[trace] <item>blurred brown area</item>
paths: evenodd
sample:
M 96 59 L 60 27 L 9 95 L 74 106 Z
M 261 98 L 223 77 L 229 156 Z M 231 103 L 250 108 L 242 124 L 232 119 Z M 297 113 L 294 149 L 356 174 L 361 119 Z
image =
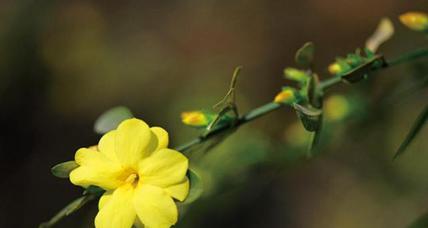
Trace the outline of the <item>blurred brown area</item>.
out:
M 388 58 L 428 44 L 426 37 L 406 29 L 397 20 L 398 15 L 409 10 L 428 10 L 427 1 L 343 1 L 335 0 L 285 1 L 242 0 L 234 1 L 195 0 L 175 1 L 64 1 L 0 0 L 0 122 L 2 129 L 0 136 L 0 169 L 2 173 L 0 195 L 0 227 L 33 227 L 46 220 L 80 193 L 81 189 L 51 175 L 49 168 L 59 162 L 72 159 L 75 151 L 80 147 L 96 144 L 99 137 L 92 130 L 93 122 L 101 112 L 116 105 L 126 105 L 139 117 L 152 125 L 162 126 L 169 131 L 173 146 L 185 142 L 199 133 L 180 124 L 179 113 L 185 110 L 211 107 L 225 94 L 234 67 L 240 65 L 244 67 L 238 82 L 237 94 L 240 111 L 244 112 L 270 101 L 286 81 L 281 77 L 284 66 L 294 66 L 294 53 L 306 40 L 316 43 L 316 71 L 324 78 L 329 77 L 325 67 L 337 56 L 342 56 L 362 46 L 382 17 L 391 17 L 397 31 L 392 40 L 383 45 L 380 50 Z M 296 118 L 291 109 L 278 111 L 243 127 L 216 149 L 194 160 L 204 169 L 207 192 L 204 197 L 187 209 L 177 227 L 403 227 L 428 210 L 428 148 L 426 127 L 410 148 L 407 154 L 397 161 L 392 161 L 393 153 L 428 98 L 427 90 L 414 92 L 378 110 L 377 102 L 405 77 L 426 77 L 428 73 L 427 59 L 379 72 L 376 78 L 355 87 L 344 85 L 333 92 L 346 94 L 356 89 L 365 96 L 369 118 L 345 127 L 341 135 L 331 138 L 319 155 L 310 160 L 280 161 L 276 157 L 287 157 L 290 151 L 284 141 L 284 131 Z M 94 204 L 65 219 L 58 227 L 91 227 L 96 208 Z

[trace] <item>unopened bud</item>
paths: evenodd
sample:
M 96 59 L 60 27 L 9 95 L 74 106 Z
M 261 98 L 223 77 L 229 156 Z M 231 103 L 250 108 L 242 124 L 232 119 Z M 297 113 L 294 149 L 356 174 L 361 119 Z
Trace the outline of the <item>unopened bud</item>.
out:
M 181 114 L 181 118 L 183 123 L 190 126 L 203 127 L 208 125 L 209 121 L 205 113 L 201 111 L 190 111 L 188 112 L 184 112 Z
M 284 70 L 284 73 L 285 77 L 291 80 L 296 81 L 301 83 L 305 83 L 309 80 L 310 76 L 304 71 L 289 67 Z
M 295 102 L 296 102 L 297 98 L 295 89 L 294 89 L 290 87 L 284 87 L 282 91 L 275 96 L 274 101 L 276 103 L 280 103 L 291 104 Z
M 428 14 L 420 12 L 408 12 L 403 14 L 399 16 L 399 18 L 402 23 L 408 27 L 413 30 L 420 31 L 424 31 L 428 30 Z

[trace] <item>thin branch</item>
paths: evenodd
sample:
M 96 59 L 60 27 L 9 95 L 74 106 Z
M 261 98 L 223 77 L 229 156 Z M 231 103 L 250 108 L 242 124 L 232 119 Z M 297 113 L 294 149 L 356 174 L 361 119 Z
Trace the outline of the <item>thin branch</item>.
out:
M 224 125 L 219 126 L 212 129 L 208 134 L 200 136 L 190 141 L 175 148 L 177 150 L 184 153 L 194 146 L 203 143 L 209 139 L 217 136 L 226 131 L 233 129 L 238 128 L 242 125 L 252 121 L 278 109 L 285 105 L 271 102 L 252 110 L 245 114 L 237 120 L 234 124 Z M 381 68 L 373 69 L 372 72 L 409 62 L 426 57 L 428 57 L 428 48 L 424 48 L 413 51 L 407 53 L 389 61 L 384 65 Z M 328 79 L 321 81 L 319 85 L 321 91 L 324 91 L 334 85 L 341 83 L 342 81 L 341 77 L 333 77 Z

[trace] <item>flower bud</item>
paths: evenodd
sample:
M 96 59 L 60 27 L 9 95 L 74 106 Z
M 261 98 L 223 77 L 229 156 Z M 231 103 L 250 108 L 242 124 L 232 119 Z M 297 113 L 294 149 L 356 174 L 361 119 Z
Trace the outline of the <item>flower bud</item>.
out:
M 207 126 L 209 123 L 208 117 L 207 116 L 204 112 L 200 111 L 190 111 L 188 112 L 184 112 L 181 114 L 181 118 L 183 123 L 190 126 L 201 127 Z
M 276 95 L 274 99 L 274 102 L 277 103 L 291 104 L 297 101 L 297 93 L 295 89 L 290 87 L 284 87 L 281 92 Z
M 305 83 L 309 80 L 310 76 L 304 71 L 289 67 L 284 70 L 284 73 L 285 77 L 291 80 L 296 81 L 300 83 Z
M 399 18 L 402 23 L 408 27 L 413 30 L 420 31 L 424 31 L 428 30 L 428 14 L 420 12 L 407 12 L 407 13 L 400 15 L 400 17 Z
M 333 63 L 328 66 L 328 70 L 330 74 L 334 75 L 338 74 L 342 72 L 342 68 L 341 65 L 336 62 Z

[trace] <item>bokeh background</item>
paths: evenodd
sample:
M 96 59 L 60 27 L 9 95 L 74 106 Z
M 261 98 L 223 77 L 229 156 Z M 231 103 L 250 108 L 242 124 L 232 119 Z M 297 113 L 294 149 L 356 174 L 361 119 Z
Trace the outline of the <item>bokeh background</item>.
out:
M 0 227 L 36 227 L 81 193 L 81 189 L 51 175 L 50 166 L 71 159 L 79 147 L 96 144 L 99 138 L 93 131 L 93 122 L 103 111 L 118 105 L 125 105 L 151 125 L 162 126 L 169 131 L 173 145 L 178 145 L 198 135 L 199 131 L 181 125 L 180 111 L 211 107 L 225 94 L 234 67 L 240 64 L 244 67 L 237 86 L 237 102 L 242 113 L 270 101 L 282 85 L 290 83 L 281 78 L 284 66 L 294 66 L 294 53 L 306 40 L 316 43 L 316 71 L 324 78 L 329 78 L 326 67 L 338 55 L 345 55 L 363 45 L 382 17 L 390 17 L 396 26 L 396 35 L 379 49 L 388 58 L 427 45 L 427 38 L 405 28 L 396 20 L 399 14 L 409 10 L 428 10 L 426 0 L 402 1 L 377 0 L 345 1 L 335 0 L 281 1 L 252 0 L 222 1 L 209 0 L 153 1 L 88 1 L 78 0 L 68 1 L 0 0 L 0 145 Z M 201 199 L 187 208 L 177 227 L 327 227 L 331 228 L 356 227 L 404 227 L 428 210 L 428 129 L 424 129 L 402 158 L 392 162 L 392 155 L 428 99 L 427 89 L 396 92 L 400 86 L 420 82 L 428 73 L 427 59 L 402 65 L 378 73 L 375 78 L 354 86 L 345 85 L 334 88 L 327 95 L 336 94 L 357 97 L 358 102 L 351 104 L 358 109 L 351 117 L 330 124 L 321 151 L 311 159 L 305 159 L 305 135 L 295 123 L 298 119 L 291 109 L 280 110 L 243 127 L 218 147 L 202 156 L 203 151 L 193 153 L 192 160 L 204 177 L 205 191 Z M 60 223 L 57 227 L 91 227 L 96 210 L 96 204 L 91 204 Z

